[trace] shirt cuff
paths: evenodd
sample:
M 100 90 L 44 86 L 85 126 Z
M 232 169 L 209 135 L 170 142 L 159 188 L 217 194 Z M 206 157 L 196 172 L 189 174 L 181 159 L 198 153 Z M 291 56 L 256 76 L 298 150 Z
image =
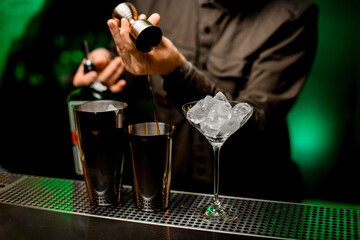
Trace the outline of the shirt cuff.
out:
M 182 85 L 187 77 L 189 73 L 191 68 L 192 68 L 192 64 L 189 62 L 185 60 L 186 61 L 182 61 L 180 65 L 171 73 L 169 75 L 163 76 L 165 75 L 162 76 L 164 80 L 164 89 L 167 90 L 168 90 L 179 87 L 179 84 Z

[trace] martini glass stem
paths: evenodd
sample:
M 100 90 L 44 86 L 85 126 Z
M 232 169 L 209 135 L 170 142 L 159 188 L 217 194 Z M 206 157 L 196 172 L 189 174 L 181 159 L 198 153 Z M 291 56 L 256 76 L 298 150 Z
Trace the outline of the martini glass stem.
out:
M 213 145 L 214 157 L 214 210 L 218 211 L 221 207 L 220 208 L 219 191 L 219 170 L 220 152 L 221 146 L 219 146 L 215 145 L 214 147 Z

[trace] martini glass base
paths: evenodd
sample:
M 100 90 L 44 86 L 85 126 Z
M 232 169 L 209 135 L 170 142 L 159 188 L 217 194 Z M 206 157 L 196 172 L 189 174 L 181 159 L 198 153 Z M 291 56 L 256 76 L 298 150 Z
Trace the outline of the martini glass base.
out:
M 199 207 L 196 212 L 195 214 L 198 219 L 203 221 L 210 222 L 228 222 L 236 220 L 239 217 L 237 212 L 235 209 L 229 212 L 226 207 L 225 205 L 217 204 L 214 201 L 213 203 L 209 205 L 206 207 Z

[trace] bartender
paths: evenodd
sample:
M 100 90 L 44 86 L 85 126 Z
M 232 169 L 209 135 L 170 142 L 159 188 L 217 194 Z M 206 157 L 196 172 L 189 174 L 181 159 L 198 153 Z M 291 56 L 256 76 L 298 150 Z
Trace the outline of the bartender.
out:
M 107 22 L 116 46 L 116 57 L 111 58 L 111 53 L 104 49 L 97 49 L 90 53 L 90 57 L 96 66 L 100 66 L 97 72 L 84 73 L 81 65 L 74 77 L 73 84 L 78 87 L 87 86 L 97 78 L 113 91 L 122 93 L 125 101 L 133 101 L 141 93 L 133 82 L 147 74 L 145 58 L 148 62 L 153 92 L 159 120 L 176 125 L 175 153 L 173 167 L 172 189 L 208 193 L 213 193 L 213 152 L 211 146 L 199 132 L 189 124 L 181 112 L 180 106 L 186 102 L 199 100 L 208 95 L 214 96 L 218 91 L 224 93 L 229 100 L 246 102 L 254 107 L 254 114 L 247 123 L 227 140 L 222 148 L 220 156 L 220 194 L 244 197 L 299 202 L 306 196 L 307 190 L 298 167 L 291 159 L 289 135 L 286 117 L 296 100 L 305 82 L 313 64 L 317 45 L 317 29 L 318 7 L 310 0 L 297 0 L 291 1 L 275 0 L 234 1 L 230 0 L 134 0 L 132 2 L 142 16 L 161 28 L 164 35 L 158 47 L 144 55 L 137 50 L 129 35 L 129 23 L 126 19 L 121 20 L 121 28 L 112 18 Z

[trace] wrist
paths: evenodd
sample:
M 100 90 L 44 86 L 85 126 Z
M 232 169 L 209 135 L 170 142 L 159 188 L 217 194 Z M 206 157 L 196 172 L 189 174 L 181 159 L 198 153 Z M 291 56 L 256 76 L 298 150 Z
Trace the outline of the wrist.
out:
M 166 75 L 162 75 L 162 76 L 164 80 L 164 85 L 163 85 L 165 90 L 170 92 L 179 90 L 179 86 L 181 88 L 188 75 L 191 70 L 191 63 L 186 60 L 184 60 L 180 62 L 180 63 L 170 74 Z
M 179 58 L 177 59 L 176 63 L 173 68 L 169 73 L 163 74 L 161 75 L 165 78 L 170 78 L 175 76 L 173 75 L 184 75 L 184 77 L 189 70 L 189 66 L 188 62 L 182 54 L 179 54 Z

